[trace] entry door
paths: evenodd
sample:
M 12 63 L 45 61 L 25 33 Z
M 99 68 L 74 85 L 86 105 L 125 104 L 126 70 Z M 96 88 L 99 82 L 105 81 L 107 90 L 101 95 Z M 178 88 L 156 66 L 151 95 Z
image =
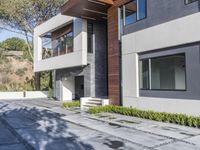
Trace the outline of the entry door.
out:
M 76 77 L 75 78 L 75 99 L 81 99 L 79 98 L 84 97 L 84 76 L 78 76 Z

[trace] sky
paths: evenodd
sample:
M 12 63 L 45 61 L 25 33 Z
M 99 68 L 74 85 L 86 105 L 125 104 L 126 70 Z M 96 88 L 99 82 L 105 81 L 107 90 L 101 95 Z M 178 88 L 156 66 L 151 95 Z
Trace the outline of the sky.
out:
M 16 32 L 12 32 L 5 30 L 4 30 L 0 28 L 0 42 L 1 42 L 9 38 L 15 37 L 19 37 L 20 38 L 25 39 L 25 37 L 23 35 L 15 33 Z M 5 28 L 13 31 L 15 29 L 12 29 L 8 27 L 3 24 L 2 20 L 0 20 L 0 27 L 4 27 Z
M 1 42 L 7 39 L 8 38 L 14 37 L 18 37 L 24 39 L 26 38 L 22 35 L 18 34 L 17 33 L 4 30 L 0 30 L 0 42 Z

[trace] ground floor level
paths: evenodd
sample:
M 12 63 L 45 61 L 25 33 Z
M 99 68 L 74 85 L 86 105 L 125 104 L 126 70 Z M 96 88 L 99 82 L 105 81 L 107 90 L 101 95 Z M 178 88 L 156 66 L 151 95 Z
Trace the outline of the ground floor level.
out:
M 98 150 L 106 149 L 104 150 L 119 149 L 144 150 L 199 150 L 200 146 L 199 142 L 200 138 L 200 130 L 193 128 L 170 124 L 157 122 L 143 119 L 107 113 L 95 115 L 88 114 L 77 109 L 72 110 L 68 110 L 61 108 L 61 102 L 44 99 L 35 99 L 31 100 L 12 100 L 0 101 L 0 149 L 3 150 L 26 150 L 30 149 L 35 150 L 58 150 L 56 149 L 64 150 L 68 149 L 75 150 L 79 149 L 82 150 L 88 149 L 89 150 Z
M 123 106 L 134 107 L 141 109 L 175 113 L 181 113 L 191 115 L 200 115 L 200 46 L 199 42 L 192 43 L 160 49 L 141 52 L 136 52 L 122 53 L 121 68 L 121 85 L 120 91 L 115 94 L 121 95 L 120 101 Z M 100 74 L 91 64 L 87 66 L 56 70 L 54 72 L 54 97 L 59 100 L 67 101 L 68 100 L 79 99 L 82 97 L 87 97 L 110 98 L 108 91 L 111 86 L 107 81 L 107 74 Z M 118 79 L 112 78 L 113 82 Z
M 53 93 L 54 97 L 58 100 L 65 101 L 75 100 L 79 99 L 83 97 L 90 97 L 107 98 L 108 94 L 107 93 L 107 81 L 106 74 L 102 74 L 100 71 L 96 71 L 95 72 L 94 67 L 91 63 L 89 65 L 81 67 L 77 67 L 65 69 L 55 70 L 53 71 L 54 81 L 53 79 L 54 84 Z
M 123 106 L 132 106 L 141 109 L 169 112 L 176 113 L 182 113 L 192 115 L 200 115 L 200 49 L 200 45 L 199 41 L 194 43 L 186 44 L 182 45 L 159 49 L 146 51 L 142 52 L 134 52 L 123 54 L 122 59 L 123 102 Z

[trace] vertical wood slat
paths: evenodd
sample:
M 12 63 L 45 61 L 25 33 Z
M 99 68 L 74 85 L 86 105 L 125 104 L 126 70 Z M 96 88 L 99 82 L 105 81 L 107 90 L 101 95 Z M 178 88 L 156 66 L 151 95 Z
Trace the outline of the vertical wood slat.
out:
M 120 54 L 119 52 L 120 50 L 118 38 L 118 8 L 116 7 L 111 7 L 108 11 L 108 90 L 110 102 L 110 104 L 116 105 L 120 105 L 120 64 L 119 60 Z
M 118 8 L 124 4 L 130 1 L 131 0 L 115 0 L 113 6 L 108 9 L 108 91 L 109 95 L 110 103 L 114 105 L 120 105 L 120 94 L 121 90 L 120 68 L 121 68 L 120 63 L 120 49 L 119 32 Z

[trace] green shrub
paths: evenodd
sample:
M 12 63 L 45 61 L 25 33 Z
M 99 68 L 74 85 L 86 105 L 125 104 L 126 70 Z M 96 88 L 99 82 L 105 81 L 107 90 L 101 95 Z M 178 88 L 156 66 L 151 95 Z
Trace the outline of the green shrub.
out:
M 48 92 L 48 96 L 49 98 L 53 97 L 53 89 L 51 88 L 49 88 Z
M 131 108 L 118 106 L 108 105 L 109 106 L 99 107 L 93 107 L 88 110 L 88 112 L 93 114 L 106 112 L 122 114 L 123 115 L 138 117 L 140 118 L 152 120 L 163 122 L 171 123 L 188 126 L 192 127 L 196 127 L 200 128 L 200 117 L 188 116 L 183 114 L 179 114 L 160 112 L 148 111 L 140 110 L 135 108 Z
M 63 103 L 63 107 L 66 108 L 71 108 L 80 107 L 80 101 L 76 100 L 78 101 L 65 102 Z

